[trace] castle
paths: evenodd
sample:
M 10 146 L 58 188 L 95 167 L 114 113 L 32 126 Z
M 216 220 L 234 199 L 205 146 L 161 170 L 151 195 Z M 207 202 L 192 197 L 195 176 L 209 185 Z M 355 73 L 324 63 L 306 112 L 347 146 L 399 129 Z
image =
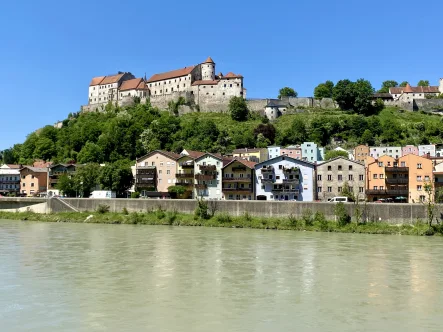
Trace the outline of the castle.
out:
M 150 98 L 151 102 L 154 106 L 166 106 L 169 101 L 176 100 L 180 97 L 184 97 L 189 102 L 197 105 L 204 104 L 226 104 L 232 96 L 236 96 L 246 98 L 246 90 L 243 85 L 243 76 L 229 71 L 225 76 L 221 72 L 216 74 L 215 63 L 210 56 L 203 63 L 167 72 L 152 75 L 149 79 L 143 78 L 136 78 L 129 72 L 119 72 L 113 75 L 96 77 L 92 79 L 89 87 L 88 106 L 91 107 L 98 106 L 112 102 L 121 103 L 134 97 L 138 97 L 142 99 Z

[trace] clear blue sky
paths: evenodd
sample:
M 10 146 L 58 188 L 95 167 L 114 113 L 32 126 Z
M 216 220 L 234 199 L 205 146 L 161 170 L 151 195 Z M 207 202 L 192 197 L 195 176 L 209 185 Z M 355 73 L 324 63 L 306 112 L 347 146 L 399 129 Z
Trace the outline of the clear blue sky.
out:
M 202 62 L 210 55 L 217 64 L 216 71 L 241 73 L 245 78 L 245 85 L 251 98 L 277 97 L 279 88 L 286 86 L 294 87 L 301 96 L 311 96 L 316 85 L 326 80 L 353 79 L 364 78 L 370 80 L 376 89 L 385 79 L 407 80 L 415 85 L 419 79 L 427 79 L 435 86 L 443 75 L 442 21 L 443 1 L 433 0 L 422 2 L 404 0 L 400 2 L 380 0 L 364 1 L 355 0 L 279 1 L 226 0 L 222 1 L 195 0 L 187 1 L 108 0 L 74 1 L 46 0 L 2 1 L 0 13 L 0 60 L 2 76 L 0 83 L 0 150 L 22 142 L 29 133 L 43 126 L 66 118 L 68 113 L 78 111 L 81 105 L 87 103 L 87 90 L 91 77 L 109 74 L 119 71 L 130 71 L 138 77 L 175 69 Z

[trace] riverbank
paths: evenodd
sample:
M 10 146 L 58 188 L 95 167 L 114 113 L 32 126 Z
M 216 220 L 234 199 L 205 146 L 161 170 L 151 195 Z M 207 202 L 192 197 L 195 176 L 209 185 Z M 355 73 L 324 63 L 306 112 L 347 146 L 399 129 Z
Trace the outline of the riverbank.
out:
M 411 225 L 394 225 L 382 222 L 360 223 L 351 222 L 343 224 L 333 221 L 326 220 L 322 214 L 306 215 L 299 219 L 289 216 L 285 218 L 275 218 L 253 217 L 247 214 L 240 217 L 235 217 L 224 214 L 217 214 L 213 217 L 201 218 L 194 215 L 161 210 L 141 213 L 83 212 L 63 212 L 47 214 L 41 214 L 30 212 L 0 212 L 0 219 L 4 219 L 28 221 L 49 222 L 90 223 L 115 224 L 189 226 L 240 228 L 305 231 L 374 234 L 409 235 L 424 236 L 443 235 L 443 226 L 435 225 L 431 228 L 424 222 L 417 222 Z

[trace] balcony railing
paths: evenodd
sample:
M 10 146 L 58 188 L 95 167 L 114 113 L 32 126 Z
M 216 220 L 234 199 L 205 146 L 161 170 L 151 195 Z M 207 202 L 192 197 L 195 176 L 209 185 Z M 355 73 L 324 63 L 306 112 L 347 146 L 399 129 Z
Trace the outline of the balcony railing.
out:
M 224 179 L 223 177 L 223 181 L 228 182 L 251 182 L 252 180 L 252 178 L 250 177 L 228 177 L 230 178 L 225 177 Z
M 269 173 L 274 172 L 274 167 L 272 166 L 266 166 L 262 168 L 261 167 L 261 172 L 264 173 Z
M 192 172 L 190 173 L 177 173 L 176 176 L 177 179 L 185 179 L 194 178 L 194 173 Z
M 275 187 L 271 189 L 273 190 L 271 191 L 276 192 L 280 192 L 295 193 L 299 193 L 299 189 L 297 188 L 289 188 L 279 187 Z
M 199 165 L 199 169 L 202 171 L 216 171 L 216 166 L 214 165 Z
M 252 191 L 252 189 L 250 188 L 222 188 L 222 191 L 227 192 L 246 192 L 251 193 Z
M 205 184 L 196 184 L 195 187 L 196 189 L 201 190 L 207 189 L 207 185 Z
M 246 166 L 234 166 L 233 168 L 232 166 L 232 171 L 235 172 L 246 171 Z
M 367 195 L 378 195 L 383 196 L 381 195 L 390 196 L 407 196 L 409 193 L 408 189 L 404 189 L 386 190 L 381 190 L 370 189 L 366 190 L 366 192 Z
M 193 170 L 194 166 L 194 162 L 184 162 L 180 164 L 181 167 L 185 169 L 185 168 L 187 169 L 192 168 Z
M 180 186 L 185 186 L 185 187 L 189 186 L 193 186 L 195 184 L 192 182 L 188 182 L 181 180 L 178 181 L 174 184 Z
M 386 178 L 385 180 L 387 184 L 408 184 L 409 180 L 406 178 Z
M 262 178 L 261 181 L 261 183 L 272 183 L 276 180 L 272 179 L 266 178 Z
M 385 171 L 387 172 L 394 173 L 407 173 L 409 172 L 409 168 L 407 167 L 385 167 Z
M 292 184 L 297 184 L 297 186 L 300 182 L 300 180 L 298 179 L 283 179 L 283 183 Z
M 299 172 L 299 168 L 295 167 L 283 167 L 283 172 L 286 173 L 297 173 Z
M 216 176 L 215 175 L 205 174 L 196 174 L 195 177 L 196 180 L 199 181 L 206 181 L 215 180 L 216 178 Z

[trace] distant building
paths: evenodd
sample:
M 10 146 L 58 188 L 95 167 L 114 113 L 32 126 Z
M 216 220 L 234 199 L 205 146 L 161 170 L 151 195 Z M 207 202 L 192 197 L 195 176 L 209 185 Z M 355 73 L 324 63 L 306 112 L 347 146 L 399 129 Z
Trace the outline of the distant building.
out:
M 223 198 L 226 200 L 250 200 L 254 199 L 254 187 L 255 183 L 254 172 L 254 167 L 257 163 L 242 159 L 235 159 L 231 160 L 227 160 L 223 168 L 222 186 Z
M 442 79 L 440 79 L 440 86 L 416 87 L 412 87 L 408 84 L 404 87 L 393 87 L 389 89 L 389 93 L 393 96 L 394 101 L 401 101 L 407 103 L 413 102 L 413 99 L 425 99 L 427 95 L 436 96 L 443 92 L 439 89 L 442 87 Z
M 88 99 L 88 104 L 91 105 L 101 104 L 105 104 L 109 102 L 114 102 L 119 100 L 119 89 L 124 81 L 135 79 L 135 78 L 131 73 L 127 72 L 119 72 L 113 75 L 105 76 L 94 77 L 91 81 L 89 86 Z
M 427 145 L 420 145 L 418 146 L 419 154 L 417 155 L 421 156 L 425 156 L 429 155 L 431 157 L 436 157 L 436 147 L 434 144 L 431 144 Z
M 180 157 L 177 161 L 176 186 L 177 185 L 185 187 L 186 191 L 183 197 L 186 198 L 194 198 L 195 188 L 195 169 L 194 160 L 206 154 L 203 152 L 187 150 L 183 150 Z
M 62 175 L 72 175 L 76 172 L 77 166 L 78 165 L 72 164 L 57 164 L 49 167 L 48 178 L 48 197 L 59 194 L 59 190 L 57 187 L 59 180 Z
M 387 146 L 389 147 L 370 147 L 370 156 L 377 159 L 382 156 L 385 155 L 389 156 L 393 158 L 397 158 L 401 157 L 402 153 L 402 148 L 398 146 L 396 147 L 391 147 Z
M 318 147 L 317 143 L 311 142 L 305 142 L 301 145 L 302 155 L 302 159 L 309 162 L 314 162 L 323 161 L 325 157 L 324 152 L 324 148 L 322 147 Z
M 365 199 L 365 168 L 364 164 L 341 157 L 337 157 L 317 165 L 317 195 L 318 199 L 323 200 L 338 196 L 343 196 L 343 189 L 346 184 L 357 199 Z
M 314 194 L 315 174 L 315 164 L 285 156 L 280 156 L 255 165 L 255 195 L 257 200 L 284 200 L 307 201 L 313 201 L 315 198 Z
M 264 111 L 267 118 L 271 120 L 274 120 L 282 115 L 287 109 L 289 105 L 290 104 L 286 101 L 278 99 L 269 99 L 265 107 Z
M 409 154 L 419 155 L 419 150 L 417 146 L 411 145 L 407 145 L 403 147 L 402 148 L 402 156 Z
M 355 147 L 354 152 L 354 157 L 355 161 L 362 163 L 364 163 L 366 159 L 366 157 L 370 155 L 370 150 L 368 146 L 366 145 L 359 145 Z
M 24 167 L 20 169 L 20 188 L 21 186 L 20 193 L 23 195 L 30 197 L 39 194 L 46 193 L 47 189 L 48 177 L 48 168 L 40 168 L 28 166 L 24 166 Z
M 194 197 L 201 197 L 207 199 L 221 200 L 223 196 L 222 189 L 222 174 L 223 160 L 220 155 L 206 153 L 194 160 L 194 175 L 195 179 L 194 190 Z
M 276 157 L 282 154 L 279 152 L 281 151 L 281 147 L 279 146 L 269 146 L 267 147 L 268 151 L 268 159 L 271 159 Z
M 258 163 L 267 160 L 268 156 L 268 149 L 266 148 L 243 148 L 239 149 L 235 149 L 232 154 L 234 158 L 241 158 L 246 159 L 250 161 Z
M 9 165 L 5 164 L 0 167 L 0 195 L 18 195 L 20 192 L 20 171 L 21 165 Z
M 302 150 L 300 145 L 290 145 L 292 146 L 288 146 L 285 148 L 281 148 L 280 151 L 280 155 L 284 155 L 288 156 L 292 158 L 301 160 L 302 158 Z

